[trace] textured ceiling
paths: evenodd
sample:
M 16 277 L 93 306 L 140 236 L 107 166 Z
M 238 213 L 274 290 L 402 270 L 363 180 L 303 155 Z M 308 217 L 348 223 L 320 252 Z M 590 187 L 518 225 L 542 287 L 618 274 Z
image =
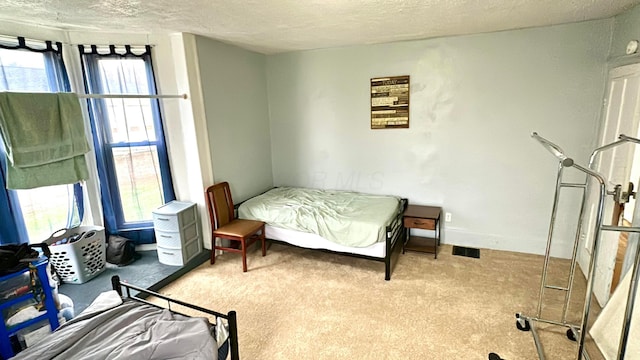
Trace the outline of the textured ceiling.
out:
M 366 0 L 90 0 L 0 0 L 0 21 L 43 26 L 75 31 L 107 31 L 141 33 L 172 32 L 188 32 L 217 39 L 267 54 L 289 51 L 387 42 L 550 25 L 611 17 L 639 4 L 640 0 Z

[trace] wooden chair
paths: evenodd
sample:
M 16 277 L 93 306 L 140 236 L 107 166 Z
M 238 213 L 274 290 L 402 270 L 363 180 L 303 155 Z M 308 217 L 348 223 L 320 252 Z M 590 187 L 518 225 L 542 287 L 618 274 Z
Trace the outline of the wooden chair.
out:
M 208 187 L 205 191 L 205 196 L 207 200 L 207 205 L 210 221 L 212 228 L 212 246 L 210 263 L 215 265 L 215 250 L 220 250 L 234 252 L 242 254 L 243 272 L 247 272 L 246 252 L 247 248 L 260 239 L 262 247 L 262 256 L 266 256 L 265 235 L 265 222 L 235 218 L 234 204 L 231 195 L 229 184 L 225 181 Z M 225 247 L 216 245 L 216 238 L 225 239 L 240 242 L 240 248 Z

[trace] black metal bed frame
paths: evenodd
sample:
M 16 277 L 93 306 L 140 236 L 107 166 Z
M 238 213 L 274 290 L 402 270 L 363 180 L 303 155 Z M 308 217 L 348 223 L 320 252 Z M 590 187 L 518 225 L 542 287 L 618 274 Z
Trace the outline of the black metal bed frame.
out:
M 403 225 L 403 214 L 408 204 L 408 199 L 404 198 L 400 198 L 400 206 L 394 220 L 385 230 L 386 236 L 386 252 L 384 258 L 364 255 L 346 252 L 335 251 L 324 249 L 313 249 L 326 252 L 354 257 L 381 262 L 385 262 L 385 280 L 388 281 L 391 279 L 391 269 L 392 271 L 391 257 L 397 246 L 403 243 L 405 235 L 405 229 Z M 300 247 L 280 240 L 267 239 L 271 242 L 291 246 Z
M 408 199 L 402 197 L 400 201 L 400 206 L 394 222 L 386 228 L 386 252 L 384 260 L 385 264 L 385 280 L 389 282 L 391 275 L 391 257 L 397 245 L 404 242 L 406 228 L 404 228 L 403 221 L 403 215 L 408 205 Z
M 167 309 L 174 313 L 186 316 L 190 316 L 171 309 L 171 303 L 176 304 L 211 315 L 222 318 L 227 320 L 229 327 L 229 338 L 230 360 L 239 360 L 237 325 L 236 311 L 231 311 L 225 314 L 174 299 L 168 297 L 150 290 L 126 283 L 120 281 L 120 277 L 116 275 L 111 278 L 112 287 L 120 296 L 124 296 L 122 290 L 124 288 L 126 293 L 126 297 L 160 308 L 164 307 L 150 302 L 143 298 L 144 297 L 153 296 L 167 301 Z M 131 290 L 138 291 L 140 294 L 131 295 Z M 143 297 L 140 297 L 141 293 Z

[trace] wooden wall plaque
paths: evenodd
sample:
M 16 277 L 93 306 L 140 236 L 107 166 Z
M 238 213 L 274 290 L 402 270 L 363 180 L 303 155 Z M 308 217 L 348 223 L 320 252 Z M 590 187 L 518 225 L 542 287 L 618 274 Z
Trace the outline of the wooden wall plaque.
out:
M 409 128 L 409 112 L 410 76 L 405 76 L 385 77 L 375 78 L 371 78 L 371 129 L 402 128 Z

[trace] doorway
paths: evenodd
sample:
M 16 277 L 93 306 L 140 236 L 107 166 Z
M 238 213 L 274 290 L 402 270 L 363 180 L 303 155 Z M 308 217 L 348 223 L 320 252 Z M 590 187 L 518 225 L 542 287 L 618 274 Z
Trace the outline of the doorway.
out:
M 616 141 L 621 134 L 637 138 L 640 119 L 640 64 L 633 64 L 612 69 L 609 73 L 603 116 L 597 147 Z M 594 169 L 601 173 L 608 180 L 607 191 L 613 190 L 616 185 L 620 185 L 620 192 L 629 192 L 629 182 L 633 182 L 637 189 L 640 176 L 640 146 L 628 143 L 602 152 L 594 165 Z M 618 255 L 619 245 L 625 246 L 625 238 L 621 239 L 620 232 L 604 231 L 602 235 L 596 265 L 595 280 L 593 292 L 602 307 L 608 301 L 612 287 L 617 258 L 623 257 Z M 615 203 L 612 196 L 605 196 L 603 223 L 607 225 L 617 225 L 622 224 L 622 218 L 626 219 L 628 223 L 633 223 L 633 213 L 637 203 L 634 198 L 622 208 L 619 204 Z M 588 211 L 588 224 L 582 234 L 586 240 L 582 252 L 580 264 L 585 273 L 588 268 L 588 262 L 592 255 L 590 251 L 594 237 L 595 207 L 599 198 L 592 185 L 589 195 L 589 203 L 593 205 Z

